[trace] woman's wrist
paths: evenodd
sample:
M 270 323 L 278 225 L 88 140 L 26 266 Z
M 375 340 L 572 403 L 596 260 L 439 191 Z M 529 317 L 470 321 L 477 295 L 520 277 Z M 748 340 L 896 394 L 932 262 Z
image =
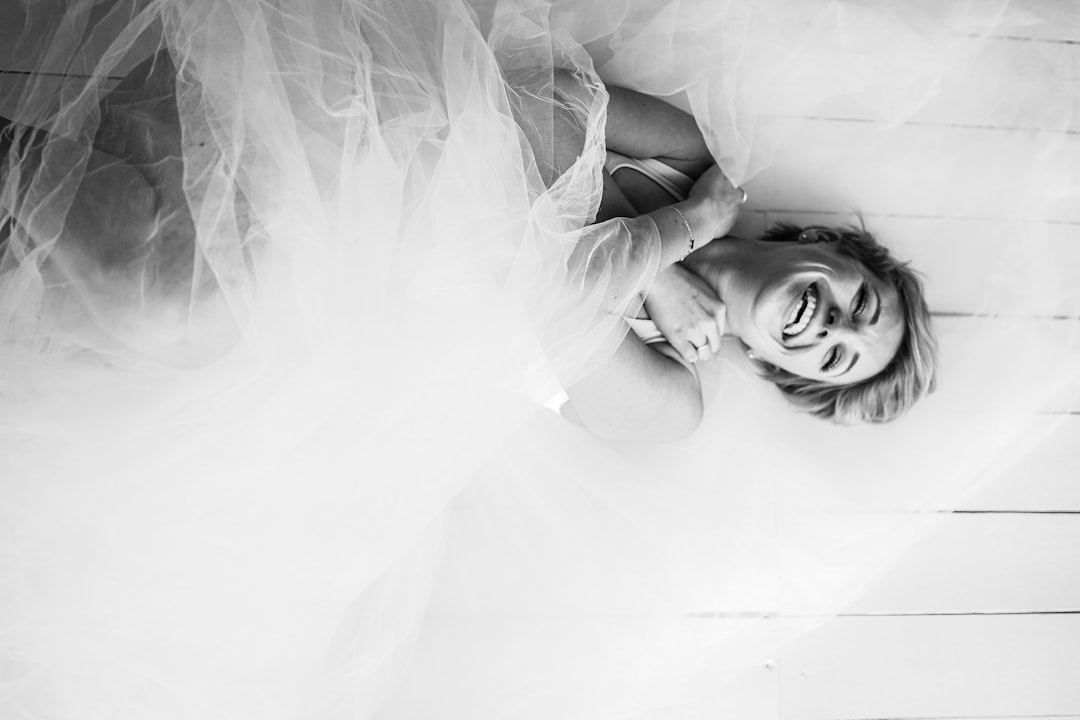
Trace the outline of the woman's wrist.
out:
M 677 213 L 687 231 L 688 241 L 686 252 L 681 259 L 684 259 L 698 247 L 700 246 L 697 241 L 697 236 L 692 226 L 689 221 L 677 205 L 671 205 L 672 209 Z
M 700 247 L 713 239 L 727 235 L 738 219 L 742 205 L 747 199 L 746 193 L 741 188 L 735 187 L 717 166 L 713 166 L 701 176 L 689 193 L 688 200 L 679 206 L 686 214 L 688 205 L 700 223 L 701 235 L 709 238 L 703 243 L 699 240 Z M 699 226 L 694 226 L 697 231 Z
M 727 233 L 738 213 L 738 206 L 734 205 L 734 216 L 723 200 L 707 195 L 696 195 L 686 200 L 660 208 L 646 215 L 653 222 L 659 234 L 661 255 L 659 269 L 663 269 L 686 258 L 690 253 L 707 245 L 714 239 Z M 647 217 L 639 216 L 640 221 Z
M 668 205 L 649 213 L 647 217 L 654 223 L 660 240 L 660 254 L 658 270 L 663 270 L 687 257 L 695 249 L 701 247 L 706 236 L 701 233 L 708 227 L 703 221 L 704 215 L 697 203 L 683 202 L 676 205 Z M 642 220 L 647 216 L 639 216 Z
M 723 208 L 710 196 L 692 198 L 672 206 L 685 226 L 688 238 L 688 247 L 690 236 L 693 236 L 693 247 L 689 248 L 684 257 L 692 250 L 700 249 L 717 237 L 717 229 L 723 225 L 725 216 Z

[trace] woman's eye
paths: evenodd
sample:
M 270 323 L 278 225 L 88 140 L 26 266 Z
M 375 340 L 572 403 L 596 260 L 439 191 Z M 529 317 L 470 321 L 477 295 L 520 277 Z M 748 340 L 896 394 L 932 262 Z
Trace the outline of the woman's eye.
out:
M 840 352 L 838 347 L 834 347 L 828 356 L 826 361 L 822 369 L 826 373 L 831 371 L 838 365 L 840 358 Z
M 853 313 L 854 317 L 858 317 L 861 316 L 868 306 L 868 292 L 867 287 L 864 283 L 860 289 L 856 307 Z

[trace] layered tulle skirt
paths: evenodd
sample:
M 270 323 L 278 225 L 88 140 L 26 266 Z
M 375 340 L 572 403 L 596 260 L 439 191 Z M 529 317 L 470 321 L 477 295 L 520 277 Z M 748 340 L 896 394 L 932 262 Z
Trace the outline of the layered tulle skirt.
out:
M 685 443 L 652 447 L 598 441 L 545 408 L 545 403 L 611 352 L 620 339 L 608 299 L 619 293 L 629 313 L 656 268 L 636 260 L 655 238 L 627 236 L 619 227 L 591 228 L 602 186 L 607 82 L 665 96 L 694 113 L 727 174 L 767 197 L 785 138 L 781 119 L 813 112 L 825 100 L 856 102 L 887 138 L 975 61 L 983 38 L 1039 19 L 984 5 L 695 2 L 458 2 L 454 0 L 184 3 L 24 5 L 14 59 L 31 72 L 5 101 L 2 114 L 47 134 L 15 136 L 1 194 L 6 232 L 0 276 L 0 702 L 6 716 L 34 718 L 713 717 L 735 677 L 770 660 L 780 643 L 834 614 L 932 523 L 920 510 L 946 508 L 1038 439 L 1040 411 L 1075 381 L 1076 339 L 1044 331 L 1046 307 L 1067 307 L 1076 270 L 1052 264 L 1044 221 L 1074 216 L 1078 185 L 1055 168 L 1055 139 L 1072 118 L 1058 103 L 1001 106 L 1041 134 L 1023 178 L 1026 230 L 993 291 L 1011 302 L 997 323 L 943 337 L 948 372 L 941 392 L 895 428 L 839 429 L 794 413 L 740 361 L 737 341 L 702 370 L 708 406 L 704 427 Z M 149 59 L 166 103 L 114 112 L 173 150 L 157 177 L 159 226 L 139 245 L 110 254 L 68 227 L 80 188 L 93 187 L 94 148 L 115 118 L 105 99 L 130 71 Z M 579 126 L 584 150 L 569 171 L 555 172 L 553 123 L 569 114 Z M 936 170 L 897 152 L 894 187 L 859 188 L 864 207 Z M 962 208 L 995 182 L 975 165 L 953 201 Z M 571 71 L 581 90 L 568 97 L 554 87 L 553 68 Z M 828 154 L 814 172 L 829 182 Z

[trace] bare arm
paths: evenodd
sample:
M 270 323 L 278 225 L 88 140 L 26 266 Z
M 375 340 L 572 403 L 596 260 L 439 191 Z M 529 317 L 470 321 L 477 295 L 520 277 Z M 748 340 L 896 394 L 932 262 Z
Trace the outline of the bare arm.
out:
M 567 390 L 577 416 L 585 427 L 603 437 L 657 441 L 678 439 L 692 432 L 700 422 L 702 407 L 701 391 L 696 373 L 690 366 L 676 360 L 678 354 L 665 344 L 645 345 L 633 332 L 627 332 L 616 352 L 594 371 Z M 687 201 L 689 209 L 699 212 L 704 231 L 698 237 L 707 240 L 725 234 L 738 215 L 740 195 L 717 167 L 706 172 L 693 188 Z M 687 234 L 680 218 L 669 208 L 663 208 L 647 215 L 624 222 L 653 218 L 666 245 L 665 233 L 685 239 Z M 676 246 L 678 254 L 686 252 L 681 240 Z
M 712 162 L 708 149 L 693 117 L 662 101 L 627 89 L 609 86 L 610 101 L 606 128 L 609 147 L 623 154 L 639 157 L 658 157 L 666 164 L 696 178 L 706 169 L 700 164 Z M 700 278 L 676 263 L 658 273 L 645 299 L 646 310 L 684 361 L 692 363 L 706 359 L 718 350 L 724 329 L 724 307 L 713 289 L 708 287 Z M 646 212 L 669 205 L 674 200 L 667 191 L 647 177 L 632 170 L 621 170 L 610 180 L 611 190 L 605 185 L 604 205 L 621 210 L 630 205 L 629 213 Z
M 661 99 L 616 86 L 608 86 L 609 97 L 608 114 L 605 127 L 607 148 L 630 157 L 659 159 L 695 179 L 714 163 L 695 118 Z
M 665 344 L 645 345 L 621 320 L 624 336 L 617 350 L 596 369 L 567 389 L 573 416 L 592 432 L 603 437 L 655 441 L 675 440 L 692 432 L 700 422 L 702 403 L 700 384 L 692 366 L 679 361 L 678 354 Z M 624 279 L 607 275 L 613 269 L 603 258 L 604 243 L 582 242 L 572 263 L 584 271 L 586 288 L 591 285 L 591 274 L 608 287 L 607 310 L 616 313 L 630 293 L 645 290 L 634 285 L 650 266 L 658 272 L 682 258 L 689 251 L 691 231 L 699 247 L 724 234 L 738 213 L 738 194 L 718 168 L 704 173 L 686 201 L 649 208 L 646 214 L 638 216 L 624 196 L 612 205 L 629 210 L 598 217 L 611 223 L 605 230 L 618 229 L 629 234 L 628 241 L 609 245 L 630 250 L 618 267 Z M 675 158 L 687 174 L 700 175 L 712 163 L 694 119 L 664 102 L 622 88 L 611 88 L 607 130 L 608 147 L 624 154 L 643 157 Z M 556 117 L 556 153 L 559 166 L 574 162 L 582 143 L 575 126 Z M 555 81 L 560 93 L 572 98 L 577 88 L 570 74 L 556 73 Z M 605 192 L 618 189 L 609 186 L 610 175 L 605 178 Z
M 571 259 L 571 266 L 578 269 L 580 286 L 587 289 L 601 283 L 607 294 L 602 306 L 610 312 L 621 312 L 628 299 L 642 294 L 646 289 L 639 285 L 641 278 L 661 271 L 682 259 L 691 250 L 691 236 L 697 248 L 703 246 L 716 236 L 715 229 L 724 224 L 729 208 L 712 197 L 696 197 L 635 217 L 615 217 L 584 231 Z
M 665 344 L 645 345 L 633 332 L 628 331 L 615 353 L 601 366 L 568 389 L 571 400 L 569 414 L 596 435 L 607 438 L 659 442 L 677 440 L 690 434 L 700 423 L 703 408 L 700 384 L 695 371 L 674 359 L 674 350 L 669 355 L 659 348 L 671 348 Z

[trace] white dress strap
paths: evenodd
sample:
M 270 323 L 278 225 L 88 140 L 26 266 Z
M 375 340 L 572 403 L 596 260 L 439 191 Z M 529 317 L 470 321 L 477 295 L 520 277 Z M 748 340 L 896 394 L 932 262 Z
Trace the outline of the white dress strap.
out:
M 612 174 L 619 169 L 630 168 L 642 174 L 657 184 L 676 199 L 680 201 L 685 199 L 694 182 L 692 178 L 664 163 L 653 158 L 635 158 L 627 156 L 608 150 L 606 154 L 605 169 Z

